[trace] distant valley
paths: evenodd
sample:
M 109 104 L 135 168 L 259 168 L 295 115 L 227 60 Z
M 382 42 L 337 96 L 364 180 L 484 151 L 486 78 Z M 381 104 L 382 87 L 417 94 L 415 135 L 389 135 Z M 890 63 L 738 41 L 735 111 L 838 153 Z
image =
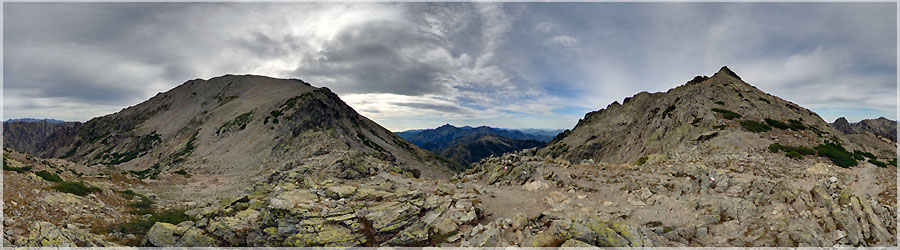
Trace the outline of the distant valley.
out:
M 540 129 L 525 129 L 521 130 L 494 128 L 485 126 L 475 127 L 466 126 L 458 127 L 447 124 L 434 129 L 421 129 L 396 132 L 400 136 L 418 146 L 447 158 L 458 164 L 458 168 L 466 169 L 469 164 L 493 155 L 499 156 L 504 153 L 513 152 L 529 148 L 541 148 L 563 130 Z

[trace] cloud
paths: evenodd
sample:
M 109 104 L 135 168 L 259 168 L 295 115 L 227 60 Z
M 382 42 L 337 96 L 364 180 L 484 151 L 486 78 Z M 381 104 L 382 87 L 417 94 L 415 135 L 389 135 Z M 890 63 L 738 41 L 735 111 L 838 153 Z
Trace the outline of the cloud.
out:
M 548 39 L 547 42 L 548 43 L 552 45 L 556 45 L 566 47 L 570 47 L 576 44 L 577 43 L 577 39 L 573 37 L 569 36 L 564 36 L 560 35 L 562 36 L 554 36 Z
M 725 64 L 759 88 L 806 107 L 829 112 L 822 117 L 864 109 L 896 120 L 897 15 L 894 3 L 344 3 L 8 3 L 4 5 L 4 113 L 8 118 L 40 117 L 84 120 L 114 112 L 138 103 L 189 79 L 208 78 L 226 74 L 255 74 L 302 79 L 317 86 L 327 86 L 363 114 L 391 129 L 425 127 L 446 124 L 524 127 L 570 128 L 583 114 L 642 91 L 666 91 L 700 74 L 710 75 Z

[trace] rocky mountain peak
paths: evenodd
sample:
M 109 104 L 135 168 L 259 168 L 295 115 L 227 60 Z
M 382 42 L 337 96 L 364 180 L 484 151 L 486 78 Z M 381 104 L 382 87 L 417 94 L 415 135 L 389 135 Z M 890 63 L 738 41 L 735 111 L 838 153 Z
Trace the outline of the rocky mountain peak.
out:
M 720 68 L 720 69 L 717 73 L 713 75 L 713 77 L 720 76 L 728 76 L 741 80 L 741 79 L 736 73 L 731 70 L 726 66 L 724 66 Z
M 724 66 L 711 77 L 699 76 L 685 84 L 660 93 L 641 92 L 624 100 L 621 104 L 614 102 L 605 108 L 587 114 L 570 132 L 561 134 L 538 153 L 555 157 L 562 157 L 570 161 L 590 160 L 610 162 L 629 162 L 643 156 L 670 151 L 703 143 L 726 147 L 764 149 L 775 141 L 806 146 L 814 146 L 827 141 L 837 140 L 848 141 L 841 133 L 833 129 L 815 113 L 796 104 L 764 92 L 745 82 L 735 73 Z M 847 145 L 851 151 L 858 146 Z

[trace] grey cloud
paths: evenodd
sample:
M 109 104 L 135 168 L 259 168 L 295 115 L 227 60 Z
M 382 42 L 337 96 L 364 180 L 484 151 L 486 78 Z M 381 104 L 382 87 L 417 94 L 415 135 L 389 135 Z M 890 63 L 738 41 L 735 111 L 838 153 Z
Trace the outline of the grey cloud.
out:
M 441 77 L 448 74 L 446 66 L 423 61 L 420 54 L 436 48 L 438 41 L 421 36 L 411 27 L 399 22 L 375 22 L 349 28 L 340 33 L 333 42 L 324 48 L 324 52 L 318 52 L 307 55 L 306 58 L 315 58 L 300 66 L 294 73 L 299 77 L 310 77 L 324 79 L 334 79 L 330 81 L 339 93 L 366 93 L 377 92 L 407 95 L 437 94 L 444 93 L 448 87 L 446 82 L 441 82 Z
M 469 113 L 469 111 L 461 107 L 457 106 L 450 105 L 444 104 L 422 103 L 392 103 L 395 105 L 409 107 L 419 109 L 424 109 L 433 110 L 441 112 L 463 114 Z

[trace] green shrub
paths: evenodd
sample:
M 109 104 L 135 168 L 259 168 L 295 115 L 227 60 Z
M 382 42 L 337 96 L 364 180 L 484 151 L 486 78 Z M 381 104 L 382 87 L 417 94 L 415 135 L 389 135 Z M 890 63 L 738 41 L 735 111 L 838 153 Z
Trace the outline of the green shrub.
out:
M 795 131 L 806 130 L 807 128 L 806 126 L 802 124 L 799 120 L 789 119 L 788 121 L 789 125 L 789 129 Z
M 186 171 L 182 169 L 182 170 L 175 171 L 174 173 L 182 175 L 187 175 L 187 172 Z
M 894 158 L 894 159 L 887 162 L 887 164 L 892 166 L 897 167 L 897 158 Z
M 716 101 L 715 103 L 719 105 L 724 105 L 725 103 L 721 101 Z
M 886 168 L 888 164 L 884 162 L 879 161 L 875 159 L 870 159 L 867 161 L 873 164 L 882 168 Z
M 787 124 L 783 122 L 776 120 L 768 118 L 765 118 L 765 123 L 771 126 L 779 129 L 787 129 L 791 127 Z
M 23 173 L 32 169 L 31 167 L 13 167 L 9 166 L 4 162 L 3 170 L 16 172 L 17 173 Z
M 847 168 L 858 165 L 858 163 L 853 157 L 851 153 L 846 151 L 842 146 L 836 144 L 830 143 L 826 143 L 816 146 L 815 148 L 819 156 L 829 158 L 832 162 L 838 166 L 842 167 Z
M 646 156 L 641 156 L 635 161 L 635 165 L 642 165 L 646 163 L 648 159 L 648 157 Z
M 720 129 L 720 130 L 725 128 L 728 126 L 726 125 L 717 125 L 712 128 L 719 129 Z
M 795 147 L 789 146 L 785 146 L 778 143 L 773 144 L 769 145 L 768 149 L 774 153 L 781 151 L 785 152 L 787 157 L 795 159 L 802 159 L 804 155 L 815 155 L 816 151 L 812 148 L 801 146 Z
M 63 180 L 56 174 L 51 173 L 44 170 L 40 170 L 42 171 L 35 172 L 36 175 L 47 181 L 54 182 L 62 182 Z
M 63 182 L 59 183 L 51 188 L 60 192 L 69 193 L 81 196 L 84 196 L 90 193 L 95 192 L 99 192 L 103 191 L 100 188 L 86 185 L 82 182 L 74 182 L 68 181 L 70 182 Z
M 875 155 L 869 152 L 866 152 L 858 150 L 854 150 L 853 155 L 854 153 L 854 158 L 856 158 L 859 160 L 863 160 L 862 157 L 865 157 L 871 159 L 876 159 Z
M 756 121 L 750 120 L 743 120 L 739 122 L 744 128 L 751 132 L 755 132 L 757 133 L 769 131 L 773 128 L 772 127 L 768 125 Z
M 723 116 L 723 118 L 730 120 L 737 118 L 741 118 L 741 115 L 729 110 L 717 108 L 712 108 L 711 110 L 715 112 L 721 113 Z

